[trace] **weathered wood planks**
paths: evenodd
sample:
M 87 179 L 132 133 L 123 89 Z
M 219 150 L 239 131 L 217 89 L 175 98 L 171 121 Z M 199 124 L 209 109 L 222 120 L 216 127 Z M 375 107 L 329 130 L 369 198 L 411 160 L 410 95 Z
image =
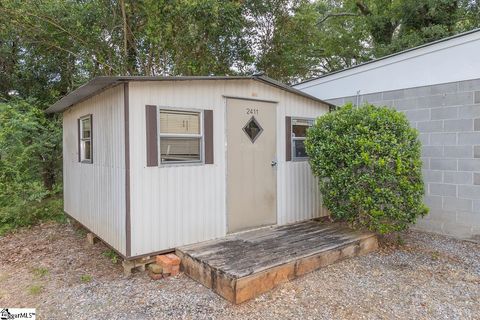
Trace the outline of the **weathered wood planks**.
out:
M 354 231 L 338 224 L 323 224 L 316 221 L 309 221 L 285 226 L 277 226 L 231 235 L 221 239 L 178 248 L 175 253 L 182 259 L 182 268 L 187 275 L 211 289 L 232 303 L 241 303 L 269 290 L 282 283 L 345 258 L 366 254 L 377 249 L 378 245 L 376 235 L 369 233 Z

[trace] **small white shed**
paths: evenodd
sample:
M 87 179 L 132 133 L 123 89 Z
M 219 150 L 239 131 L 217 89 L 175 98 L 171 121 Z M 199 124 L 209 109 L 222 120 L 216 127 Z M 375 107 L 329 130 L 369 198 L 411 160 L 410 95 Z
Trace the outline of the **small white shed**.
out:
M 245 77 L 98 77 L 64 97 L 46 111 L 63 113 L 64 211 L 113 248 L 125 259 L 133 259 L 170 250 L 179 246 L 221 237 L 231 233 L 267 225 L 284 224 L 310 219 L 325 215 L 316 180 L 311 173 L 303 145 L 306 130 L 315 118 L 329 111 L 331 104 L 263 76 Z

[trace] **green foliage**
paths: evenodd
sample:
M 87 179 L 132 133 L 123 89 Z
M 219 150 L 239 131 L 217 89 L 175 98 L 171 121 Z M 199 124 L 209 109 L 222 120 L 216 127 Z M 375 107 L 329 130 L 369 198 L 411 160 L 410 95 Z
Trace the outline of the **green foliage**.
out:
M 403 246 L 405 245 L 405 241 L 403 237 L 399 234 L 398 234 L 396 238 L 396 242 L 397 246 Z
M 6 103 L 0 103 L 0 235 L 19 227 L 32 225 L 46 219 L 63 219 L 63 206 L 60 193 L 61 187 L 58 183 L 61 177 L 61 127 L 59 119 L 47 119 L 41 109 L 37 107 L 36 102 L 14 99 Z
M 60 195 L 46 198 L 40 201 L 23 201 L 16 199 L 17 203 L 13 203 L 8 206 L 2 207 L 0 209 L 0 236 L 6 233 L 21 227 L 26 227 L 35 225 L 41 222 L 50 220 L 60 222 L 64 222 L 66 218 L 63 212 L 63 201 Z
M 92 281 L 93 279 L 94 278 L 90 275 L 87 274 L 83 275 L 80 277 L 81 282 L 86 283 L 88 283 Z
M 40 200 L 55 188 L 55 183 L 61 175 L 61 122 L 59 118 L 48 119 L 42 110 L 34 100 L 23 100 L 17 99 L 4 103 L 0 103 L 0 191 L 0 206 L 6 205 L 11 197 L 19 197 L 26 200 Z
M 75 228 L 75 230 L 74 228 L 76 234 L 81 238 L 85 238 L 88 233 L 88 231 L 87 230 L 82 227 L 84 226 L 80 226 L 77 224 L 76 226 L 74 223 Z
M 357 19 L 352 21 L 352 16 L 348 16 L 349 19 L 333 16 L 344 9 L 341 4 L 331 3 L 320 1 L 294 1 L 290 8 L 289 1 L 280 1 L 284 4 L 279 8 L 278 1 L 265 1 L 254 6 L 251 12 L 253 29 L 262 31 L 251 36 L 253 46 L 258 53 L 255 60 L 255 68 L 265 72 L 269 76 L 284 82 L 290 83 L 298 80 L 316 76 L 323 73 L 348 67 L 356 63 L 363 62 L 369 58 L 365 51 L 361 40 L 367 37 L 363 24 Z
M 344 5 L 351 12 L 358 13 L 358 20 L 364 24 L 371 40 L 365 39 L 371 46 L 371 51 L 374 57 L 379 57 L 417 46 L 465 31 L 480 26 L 478 15 L 480 5 L 479 1 L 437 0 L 396 0 L 392 1 L 376 0 L 346 0 Z
M 57 0 L 2 0 L 0 8 L 0 96 L 7 97 L 10 90 L 14 89 L 24 98 L 33 97 L 49 103 L 73 89 L 89 78 L 99 75 L 202 75 L 249 74 L 255 71 L 264 71 L 270 76 L 289 83 L 363 62 L 367 60 L 480 26 L 480 5 L 479 1 L 435 0 L 331 0 L 327 1 L 291 0 L 114 0 L 61 1 Z
M 348 222 L 355 227 L 364 227 L 383 234 L 406 229 L 410 223 L 414 223 L 417 217 L 425 215 L 428 210 L 423 203 L 424 186 L 422 178 L 420 153 L 421 149 L 417 131 L 409 126 L 409 122 L 403 114 L 387 107 L 376 107 L 368 104 L 355 109 L 352 105 L 346 105 L 338 110 L 318 118 L 315 125 L 310 129 L 305 143 L 312 170 L 318 178 L 325 205 L 330 211 L 334 219 Z
M 311 3 L 302 1 L 292 8 L 293 14 L 288 10 L 288 0 L 283 0 L 281 6 L 277 5 L 278 1 L 252 2 L 251 13 L 252 18 L 250 22 L 254 31 L 250 38 L 251 46 L 257 50 L 258 54 L 255 61 L 256 68 L 263 71 L 269 76 L 283 82 L 288 82 L 293 78 L 300 78 L 312 73 L 311 70 L 317 68 L 323 56 L 323 51 L 321 47 L 316 45 L 320 39 L 320 31 L 316 25 L 319 16 Z
M 49 274 L 49 270 L 47 268 L 43 267 L 37 267 L 39 268 L 34 268 L 32 272 L 36 278 L 42 278 Z
M 41 285 L 36 284 L 28 287 L 28 290 L 29 294 L 34 295 L 39 295 L 43 290 L 43 286 Z
M 323 57 L 317 69 L 313 71 L 316 75 L 343 69 L 372 59 L 371 49 L 371 45 L 365 46 L 371 37 L 365 20 L 358 16 L 347 1 L 334 1 L 330 2 L 316 1 L 316 10 L 318 13 L 317 24 L 319 31 L 321 37 L 318 42 L 323 50 Z
M 110 250 L 107 250 L 102 253 L 104 257 L 109 258 L 113 264 L 115 264 L 117 263 L 119 258 L 118 257 L 117 253 L 112 249 L 108 249 Z
M 46 100 L 65 94 L 90 77 L 97 75 L 192 75 L 232 74 L 245 63 L 250 63 L 251 59 L 246 37 L 245 7 L 242 2 L 235 0 L 181 0 L 177 1 L 155 0 L 126 0 L 110 1 L 104 0 L 70 1 L 47 0 L 39 2 L 35 0 L 4 0 L 0 6 L 0 22 L 3 27 L 5 55 L 12 58 L 4 61 L 16 61 L 13 66 L 6 64 L 10 68 L 30 77 L 16 77 L 12 81 L 23 96 L 40 95 Z

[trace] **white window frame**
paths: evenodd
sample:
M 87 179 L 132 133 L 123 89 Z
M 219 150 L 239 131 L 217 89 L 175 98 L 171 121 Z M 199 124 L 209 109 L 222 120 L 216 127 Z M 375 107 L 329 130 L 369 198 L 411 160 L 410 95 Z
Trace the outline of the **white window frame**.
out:
M 159 166 L 169 166 L 196 165 L 200 165 L 204 164 L 204 130 L 203 109 L 181 108 L 160 106 L 157 109 L 158 138 L 158 160 Z M 200 138 L 200 160 L 182 161 L 172 161 L 164 162 L 162 161 L 161 142 L 161 138 Z M 161 111 L 169 111 L 186 112 L 190 112 L 199 114 L 199 120 L 200 134 L 180 134 L 162 133 L 160 121 L 160 115 Z
M 79 118 L 79 124 L 80 128 L 79 133 L 79 141 L 78 139 L 79 147 L 79 159 L 81 163 L 93 164 L 93 129 L 92 131 L 93 126 L 93 119 L 92 114 L 88 114 Z M 90 137 L 88 138 L 83 138 L 83 132 L 84 130 L 83 125 L 83 121 L 87 119 L 90 121 Z M 84 150 L 81 143 L 85 141 L 90 141 L 90 159 L 86 159 L 84 154 Z
M 296 157 L 295 154 L 295 141 L 303 140 L 303 141 L 307 138 L 305 137 L 295 137 L 294 135 L 293 128 L 295 119 L 296 120 L 304 120 L 311 121 L 312 123 L 311 127 L 313 126 L 315 122 L 315 118 L 297 117 L 291 117 L 290 131 L 291 133 L 291 155 L 292 161 L 306 161 L 310 158 L 306 157 Z

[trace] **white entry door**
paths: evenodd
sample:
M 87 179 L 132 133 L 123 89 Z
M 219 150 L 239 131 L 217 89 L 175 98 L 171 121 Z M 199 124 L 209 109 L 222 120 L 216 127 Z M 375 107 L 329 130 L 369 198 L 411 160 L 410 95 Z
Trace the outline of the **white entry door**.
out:
M 276 103 L 228 98 L 227 103 L 227 210 L 227 221 L 229 233 L 272 224 L 276 223 Z

